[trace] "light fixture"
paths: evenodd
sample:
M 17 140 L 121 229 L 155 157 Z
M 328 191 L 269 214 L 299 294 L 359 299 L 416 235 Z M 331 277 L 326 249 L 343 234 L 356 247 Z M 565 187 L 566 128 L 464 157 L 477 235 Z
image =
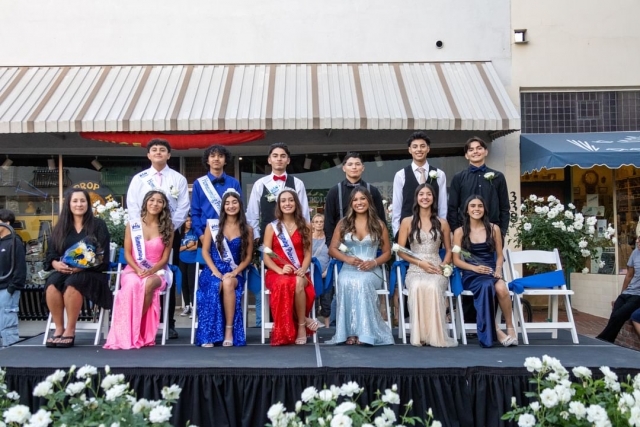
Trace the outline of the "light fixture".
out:
M 303 167 L 305 170 L 309 170 L 311 167 L 312 159 L 310 157 L 306 156 L 305 155 L 305 159 Z
M 333 159 L 333 161 L 336 167 L 341 165 L 342 163 L 342 162 L 338 154 L 336 152 L 336 156 Z
M 92 166 L 98 171 L 100 171 L 103 167 L 103 166 L 98 160 L 97 155 L 94 160 L 91 161 Z
M 6 154 L 6 158 L 5 160 L 2 164 L 1 166 L 4 170 L 8 170 L 8 169 L 13 163 L 13 162 Z
M 514 29 L 514 42 L 517 44 L 521 44 L 528 43 L 528 41 L 526 38 L 526 29 Z
M 375 161 L 377 166 L 380 167 L 382 167 L 384 164 L 382 157 L 379 151 L 378 153 L 374 158 Z
M 51 170 L 55 170 L 56 168 L 56 163 L 54 158 L 52 157 L 47 161 L 48 163 L 48 169 Z
M 240 156 L 239 158 L 238 156 L 238 160 L 241 161 L 244 159 Z

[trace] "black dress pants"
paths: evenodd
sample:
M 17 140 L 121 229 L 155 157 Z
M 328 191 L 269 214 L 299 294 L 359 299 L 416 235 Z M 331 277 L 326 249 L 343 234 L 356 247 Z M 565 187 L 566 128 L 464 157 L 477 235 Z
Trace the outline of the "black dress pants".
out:
M 598 338 L 613 343 L 616 339 L 619 332 L 624 325 L 624 323 L 630 319 L 632 314 L 635 310 L 640 308 L 640 296 L 625 294 L 621 294 L 615 301 L 611 315 L 607 325 L 603 331 L 596 337 Z

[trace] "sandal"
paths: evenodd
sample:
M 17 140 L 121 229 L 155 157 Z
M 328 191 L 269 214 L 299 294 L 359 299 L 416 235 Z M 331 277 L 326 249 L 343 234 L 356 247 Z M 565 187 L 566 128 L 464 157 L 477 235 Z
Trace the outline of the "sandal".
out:
M 511 346 L 518 346 L 518 341 L 517 332 L 515 337 L 511 336 L 512 335 L 508 332 L 512 330 L 515 334 L 515 328 L 507 328 L 507 333 L 508 335 L 512 340 Z
M 223 342 L 222 346 L 225 347 L 229 347 L 233 346 L 233 342 L 234 341 L 225 339 Z M 224 328 L 229 329 L 233 329 L 233 326 L 227 326 Z
M 346 341 L 345 342 L 346 345 L 353 345 L 357 343 L 357 338 L 355 337 L 348 337 Z
M 304 324 L 306 328 L 313 332 L 315 332 L 319 329 L 324 327 L 324 325 L 320 323 L 315 319 L 308 318 L 305 322 Z
M 56 348 L 69 348 L 74 346 L 75 336 L 76 335 L 72 336 L 61 336 L 58 341 L 59 342 L 55 342 Z
M 306 345 L 307 341 L 307 337 L 306 336 L 304 337 L 300 337 L 296 338 L 295 343 L 295 345 Z
M 58 340 L 63 337 L 61 336 L 63 335 L 53 335 L 52 337 L 48 338 L 45 344 L 46 347 L 49 348 L 55 348 L 57 347 L 57 343 L 56 340 Z
M 206 348 L 213 348 L 214 346 L 214 344 L 210 343 L 205 343 L 207 344 L 202 344 L 201 347 Z

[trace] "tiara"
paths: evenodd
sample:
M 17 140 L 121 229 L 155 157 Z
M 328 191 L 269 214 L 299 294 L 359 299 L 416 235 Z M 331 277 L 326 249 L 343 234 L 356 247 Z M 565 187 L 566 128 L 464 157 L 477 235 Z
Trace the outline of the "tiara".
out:
M 285 186 L 286 187 L 283 187 L 280 191 L 280 192 L 289 191 L 293 192 L 297 194 L 296 190 L 293 188 Z
M 222 196 L 224 197 L 225 195 L 229 193 L 240 196 L 239 192 L 235 189 L 233 188 L 229 188 L 225 190 Z

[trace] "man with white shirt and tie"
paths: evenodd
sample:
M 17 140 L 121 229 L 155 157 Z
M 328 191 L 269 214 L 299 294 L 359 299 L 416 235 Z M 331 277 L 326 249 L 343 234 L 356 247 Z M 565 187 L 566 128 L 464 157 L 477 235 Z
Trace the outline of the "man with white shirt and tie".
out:
M 400 226 L 401 220 L 412 215 L 412 209 L 414 202 L 414 194 L 417 187 L 421 184 L 426 182 L 434 188 L 438 202 L 438 217 L 447 219 L 447 194 L 446 177 L 443 171 L 428 164 L 427 157 L 430 150 L 430 140 L 424 132 L 419 131 L 413 133 L 407 141 L 409 151 L 413 160 L 411 164 L 397 172 L 394 178 L 392 205 L 392 230 L 396 238 Z
M 168 167 L 167 163 L 171 155 L 171 146 L 166 140 L 154 139 L 147 144 L 147 156 L 151 163 L 151 167 L 135 175 L 131 181 L 127 193 L 127 206 L 129 218 L 140 218 L 141 212 L 141 205 L 144 197 L 150 190 L 162 190 L 167 196 L 175 234 L 179 234 L 179 229 L 187 219 L 190 204 L 187 180 L 182 174 Z M 172 286 L 169 297 L 169 339 L 179 338 L 175 326 L 174 314 L 176 305 L 175 294 L 175 286 Z M 179 253 L 180 237 L 174 235 L 174 256 L 173 263 L 177 265 Z
M 273 144 L 269 147 L 268 162 L 272 169 L 272 173 L 256 181 L 252 189 L 248 202 L 246 216 L 248 224 L 253 228 L 256 242 L 254 247 L 258 247 L 263 238 L 266 225 L 275 220 L 275 204 L 277 196 L 284 186 L 295 190 L 300 201 L 302 212 L 307 222 L 310 222 L 308 201 L 304 184 L 301 180 L 286 173 L 286 169 L 290 162 L 290 153 L 288 147 L 285 143 L 279 142 Z M 261 296 L 256 293 L 256 326 L 261 326 Z

